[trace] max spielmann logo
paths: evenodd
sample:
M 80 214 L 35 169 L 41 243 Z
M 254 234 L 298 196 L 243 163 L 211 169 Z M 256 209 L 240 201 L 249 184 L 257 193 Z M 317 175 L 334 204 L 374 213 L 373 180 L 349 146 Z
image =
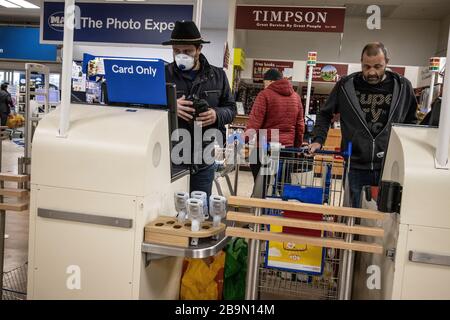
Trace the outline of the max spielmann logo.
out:
M 48 24 L 50 28 L 56 31 L 63 32 L 64 26 L 64 12 L 62 11 L 60 12 L 56 12 L 50 15 L 48 19 Z

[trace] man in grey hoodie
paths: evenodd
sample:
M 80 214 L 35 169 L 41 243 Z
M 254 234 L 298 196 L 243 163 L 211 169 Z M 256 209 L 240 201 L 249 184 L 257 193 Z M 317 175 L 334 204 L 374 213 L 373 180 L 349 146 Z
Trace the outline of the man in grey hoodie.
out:
M 319 112 L 313 133 L 313 143 L 308 147 L 311 154 L 322 147 L 325 141 L 333 115 L 340 114 L 340 121 L 342 133 L 342 150 L 346 149 L 349 142 L 352 143 L 351 167 L 349 173 L 350 198 L 353 207 L 360 207 L 360 196 L 362 187 L 366 185 L 377 186 L 379 183 L 384 154 L 387 149 L 389 136 L 392 123 L 400 123 L 415 124 L 417 120 L 416 115 L 417 103 L 411 83 L 401 75 L 385 70 L 389 61 L 387 51 L 381 42 L 367 44 L 364 48 L 361 55 L 361 71 L 342 78 L 334 87 L 326 103 Z

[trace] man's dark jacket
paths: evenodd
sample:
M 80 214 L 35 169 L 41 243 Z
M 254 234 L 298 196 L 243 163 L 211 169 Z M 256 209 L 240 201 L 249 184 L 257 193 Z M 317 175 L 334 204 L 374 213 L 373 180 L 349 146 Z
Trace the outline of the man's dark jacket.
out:
M 9 114 L 10 112 L 10 108 L 12 104 L 12 101 L 11 96 L 8 92 L 4 90 L 0 90 L 0 113 L 3 114 Z
M 191 80 L 187 73 L 183 73 L 176 65 L 175 63 L 171 63 L 166 66 L 166 82 L 175 83 L 177 92 L 177 99 L 183 96 L 187 97 L 195 95 L 199 98 L 207 101 L 210 107 L 216 111 L 217 119 L 215 124 L 203 128 L 203 132 L 211 128 L 215 128 L 221 130 L 224 139 L 226 130 L 225 125 L 232 122 L 236 114 L 236 105 L 233 97 L 230 88 L 225 72 L 220 68 L 210 65 L 205 56 L 201 53 L 200 58 L 201 67 L 195 79 Z M 193 136 L 193 124 L 178 117 L 179 127 L 189 130 Z M 204 142 L 204 147 L 211 142 Z
M 417 120 L 416 115 L 417 103 L 411 83 L 405 78 L 393 72 L 385 71 L 393 76 L 394 84 L 393 97 L 389 114 L 388 122 L 383 130 L 375 137 L 373 137 L 367 126 L 365 115 L 360 106 L 355 90 L 354 81 L 354 77 L 361 74 L 361 72 L 354 73 L 341 79 L 334 87 L 325 105 L 321 108 L 316 120 L 315 128 L 313 132 L 314 142 L 318 142 L 323 145 L 326 139 L 331 120 L 334 114 L 340 114 L 340 122 L 342 133 L 342 149 L 346 150 L 349 142 L 352 142 L 352 146 L 351 167 L 356 169 L 381 170 L 384 153 L 387 149 L 391 125 L 393 123 L 400 123 L 415 124 Z

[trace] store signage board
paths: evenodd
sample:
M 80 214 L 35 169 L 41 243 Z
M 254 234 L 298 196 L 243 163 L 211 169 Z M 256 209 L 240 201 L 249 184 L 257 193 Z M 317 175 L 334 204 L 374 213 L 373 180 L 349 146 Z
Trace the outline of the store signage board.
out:
M 308 54 L 307 65 L 314 66 L 317 64 L 317 52 L 308 52 Z
M 51 61 L 55 62 L 57 57 L 57 48 L 55 45 L 41 44 L 39 42 L 39 28 L 28 27 L 0 26 L 0 59 L 36 61 Z
M 338 81 L 339 79 L 348 74 L 348 65 L 346 64 L 319 63 L 318 63 L 314 67 L 313 72 L 313 76 L 312 81 L 319 82 L 326 82 L 333 83 Z
M 305 32 L 323 32 L 342 33 L 344 30 L 345 12 L 345 8 L 341 7 L 322 7 L 268 6 L 238 5 L 236 8 L 236 18 L 235 29 L 254 30 L 294 31 Z
M 101 82 L 103 78 L 106 82 L 108 98 L 110 102 L 163 106 L 167 106 L 165 71 L 165 66 L 164 61 L 160 59 L 128 58 L 117 57 L 95 56 L 88 54 L 84 54 L 83 61 L 82 73 L 87 75 L 89 82 Z
M 146 46 L 151 45 L 159 45 L 170 38 L 173 29 L 176 21 L 187 20 L 193 20 L 194 4 L 159 4 L 137 3 L 91 2 L 76 2 L 80 10 L 79 28 L 74 31 L 74 43 L 109 44 L 130 44 Z M 41 9 L 41 43 L 62 44 L 63 38 L 64 16 L 64 2 L 57 2 L 45 1 Z
M 400 67 L 388 66 L 387 69 L 400 75 L 403 76 L 405 75 L 406 68 L 404 67 Z
M 417 83 L 416 87 L 418 88 L 425 87 L 429 87 L 431 78 L 433 72 L 431 71 L 429 66 L 424 66 L 419 68 L 419 74 Z M 446 57 L 440 57 L 440 69 L 438 74 L 437 75 L 436 83 L 438 84 L 442 84 L 444 79 L 443 74 L 445 70 L 446 61 Z
M 110 102 L 133 103 L 155 105 L 167 105 L 165 74 L 165 69 L 164 62 L 158 59 L 150 60 L 132 60 L 109 58 L 104 58 L 104 69 L 107 86 L 108 98 Z
M 430 57 L 429 71 L 432 72 L 438 72 L 441 70 L 442 66 L 442 58 L 438 57 L 432 57 L 431 59 Z
M 263 80 L 265 72 L 266 72 L 270 69 L 276 69 L 280 71 L 287 80 L 292 80 L 293 76 L 293 71 L 294 63 L 289 61 L 282 61 L 260 60 L 253 60 L 253 80 Z

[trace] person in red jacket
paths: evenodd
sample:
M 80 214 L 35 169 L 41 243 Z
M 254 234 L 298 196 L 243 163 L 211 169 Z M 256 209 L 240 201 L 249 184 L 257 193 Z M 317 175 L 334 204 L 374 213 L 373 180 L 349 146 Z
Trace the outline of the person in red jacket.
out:
M 259 129 L 267 129 L 267 142 L 271 142 L 271 138 L 273 134 L 272 130 L 278 130 L 279 142 L 285 147 L 299 147 L 303 144 L 304 126 L 304 112 L 300 97 L 293 89 L 291 82 L 283 78 L 282 74 L 277 69 L 269 69 L 264 76 L 264 83 L 265 89 L 259 93 L 254 102 L 246 128 L 246 133 L 251 140 L 252 138 L 251 133 L 254 129 L 257 133 Z M 261 166 L 260 160 L 258 155 L 257 163 L 250 164 L 255 181 Z M 258 149 L 262 146 L 258 145 Z

